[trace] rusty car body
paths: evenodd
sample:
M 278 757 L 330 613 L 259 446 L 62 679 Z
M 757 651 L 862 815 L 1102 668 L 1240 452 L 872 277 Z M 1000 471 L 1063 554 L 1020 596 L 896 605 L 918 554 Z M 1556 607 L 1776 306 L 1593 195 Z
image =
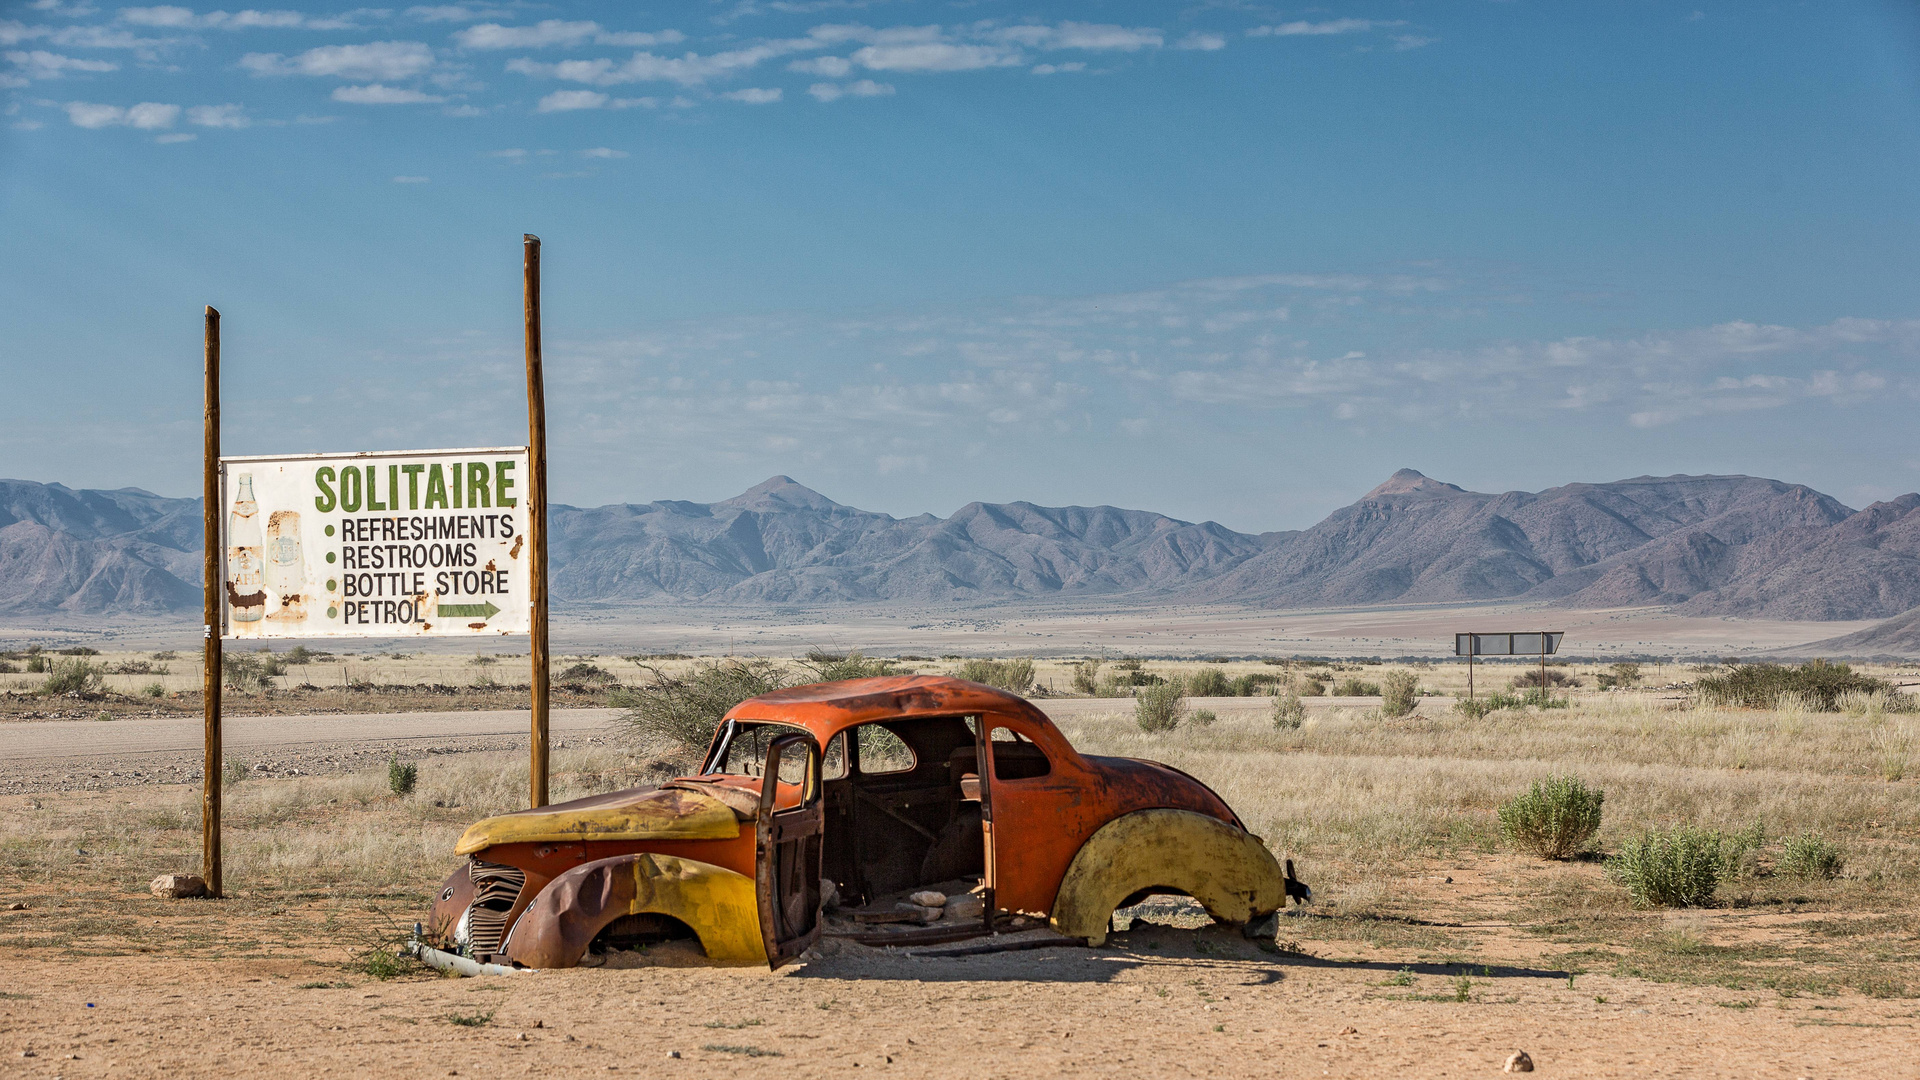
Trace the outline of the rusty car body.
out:
M 576 966 L 591 952 L 692 935 L 710 960 L 783 964 L 816 943 L 824 929 L 823 890 L 847 908 L 876 908 L 933 882 L 970 884 L 979 915 L 912 928 L 885 927 L 899 941 L 950 941 L 1040 919 L 1059 934 L 1100 944 L 1115 910 L 1158 892 L 1191 895 L 1217 920 L 1271 929 L 1273 914 L 1306 891 L 1211 789 L 1177 769 L 1145 760 L 1080 755 L 1043 713 L 1021 697 L 979 684 L 947 677 L 895 676 L 796 686 L 744 701 L 721 719 L 699 772 L 666 782 L 489 818 L 470 826 L 456 848 L 468 861 L 447 879 L 432 909 L 423 944 L 483 964 L 542 969 Z

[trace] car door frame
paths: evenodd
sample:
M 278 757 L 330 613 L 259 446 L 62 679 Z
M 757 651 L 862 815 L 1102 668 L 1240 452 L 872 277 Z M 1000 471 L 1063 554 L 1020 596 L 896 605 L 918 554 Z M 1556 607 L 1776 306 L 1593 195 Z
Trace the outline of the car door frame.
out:
M 811 733 L 802 730 L 777 736 L 769 743 L 755 823 L 755 888 L 763 941 L 772 970 L 798 957 L 819 940 L 824 925 L 820 909 L 824 814 L 821 746 Z M 806 763 L 797 806 L 776 809 L 781 761 L 791 749 L 803 749 Z

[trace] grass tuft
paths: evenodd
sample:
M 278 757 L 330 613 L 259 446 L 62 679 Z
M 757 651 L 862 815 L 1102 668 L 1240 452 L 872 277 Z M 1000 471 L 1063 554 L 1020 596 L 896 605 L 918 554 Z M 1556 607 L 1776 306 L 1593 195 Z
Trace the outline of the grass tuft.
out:
M 1806 833 L 1787 840 L 1777 868 L 1780 872 L 1797 878 L 1817 880 L 1832 880 L 1839 877 L 1845 865 L 1845 855 L 1842 849 L 1815 833 Z
M 401 763 L 396 757 L 390 758 L 387 776 L 389 789 L 394 795 L 403 797 L 412 793 L 416 786 L 418 778 L 418 766 L 414 763 Z

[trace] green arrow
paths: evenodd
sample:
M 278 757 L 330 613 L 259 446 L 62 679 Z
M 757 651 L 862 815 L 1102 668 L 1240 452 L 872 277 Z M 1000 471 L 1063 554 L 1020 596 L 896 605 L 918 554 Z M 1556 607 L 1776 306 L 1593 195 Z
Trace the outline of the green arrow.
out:
M 440 604 L 437 609 L 439 618 L 477 618 L 483 620 L 489 619 L 501 610 L 490 602 L 485 602 L 480 604 Z

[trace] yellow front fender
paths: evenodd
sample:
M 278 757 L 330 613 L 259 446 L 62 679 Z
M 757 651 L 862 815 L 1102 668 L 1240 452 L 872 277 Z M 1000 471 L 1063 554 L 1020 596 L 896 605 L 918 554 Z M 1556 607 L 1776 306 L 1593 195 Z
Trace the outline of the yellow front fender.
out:
M 1214 918 L 1240 924 L 1281 909 L 1287 903 L 1282 868 L 1258 837 L 1210 816 L 1184 810 L 1148 809 L 1125 814 L 1100 827 L 1082 846 L 1064 876 L 1051 913 L 1050 925 L 1058 934 L 1085 939 L 1094 946 L 1104 943 L 1112 914 L 1124 899 L 1143 890 L 1157 888 L 1187 894 L 1201 903 Z
M 656 914 L 672 917 L 692 928 L 709 959 L 726 962 L 766 962 L 759 921 L 755 882 L 737 872 L 696 860 L 647 852 L 594 861 L 568 870 L 548 884 L 521 915 L 509 935 L 503 951 L 515 962 L 534 969 L 575 966 L 599 931 L 623 915 Z

